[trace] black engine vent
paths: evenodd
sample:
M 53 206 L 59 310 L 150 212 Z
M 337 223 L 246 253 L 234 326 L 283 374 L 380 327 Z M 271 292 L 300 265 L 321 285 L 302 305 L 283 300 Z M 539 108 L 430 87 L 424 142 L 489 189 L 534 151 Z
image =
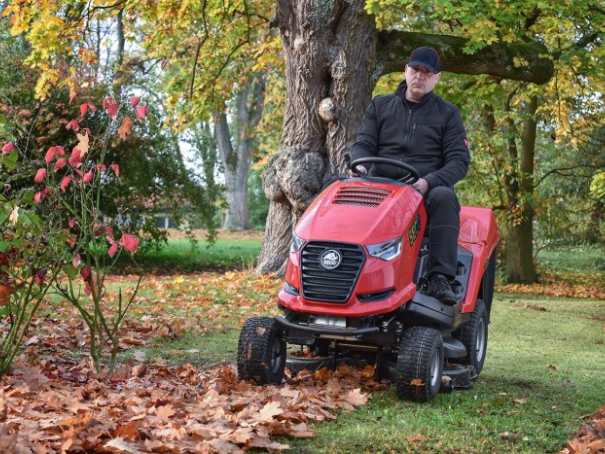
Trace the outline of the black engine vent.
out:
M 302 285 L 303 295 L 306 299 L 323 302 L 344 303 L 348 300 L 355 285 L 365 260 L 365 254 L 361 246 L 354 244 L 331 242 L 310 241 L 301 251 Z
M 386 189 L 363 187 L 343 187 L 338 192 L 334 200 L 334 204 L 353 205 L 371 207 L 376 207 L 391 194 L 392 191 Z

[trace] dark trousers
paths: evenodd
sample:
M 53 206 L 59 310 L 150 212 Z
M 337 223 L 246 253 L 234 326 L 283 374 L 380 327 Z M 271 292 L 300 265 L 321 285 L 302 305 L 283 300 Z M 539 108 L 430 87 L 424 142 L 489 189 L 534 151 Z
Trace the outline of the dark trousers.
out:
M 460 227 L 460 205 L 453 188 L 441 186 L 430 190 L 424 200 L 425 208 L 428 216 L 429 236 L 429 265 L 428 276 L 432 273 L 440 273 L 452 278 L 456 275 L 457 263 L 457 244 Z

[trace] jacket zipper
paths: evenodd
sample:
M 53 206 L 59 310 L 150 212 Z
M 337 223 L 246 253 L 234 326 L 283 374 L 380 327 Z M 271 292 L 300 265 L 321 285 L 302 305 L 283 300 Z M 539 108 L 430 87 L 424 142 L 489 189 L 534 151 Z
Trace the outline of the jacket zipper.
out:
M 408 117 L 406 122 L 404 138 L 403 145 L 403 152 L 405 155 L 405 149 L 409 133 L 409 127 L 412 114 L 412 109 L 408 109 Z
M 412 128 L 411 138 L 410 145 L 410 151 L 412 151 L 414 145 L 415 133 L 416 128 L 416 124 L 414 124 Z

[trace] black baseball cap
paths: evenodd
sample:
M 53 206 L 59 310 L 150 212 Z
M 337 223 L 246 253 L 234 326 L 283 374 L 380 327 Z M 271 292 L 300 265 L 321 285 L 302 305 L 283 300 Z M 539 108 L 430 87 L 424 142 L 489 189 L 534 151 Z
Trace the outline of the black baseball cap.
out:
M 441 62 L 439 55 L 435 49 L 431 47 L 419 47 L 414 50 L 410 57 L 410 61 L 406 64 L 410 67 L 414 67 L 421 66 L 428 68 L 431 72 L 435 74 L 440 72 Z

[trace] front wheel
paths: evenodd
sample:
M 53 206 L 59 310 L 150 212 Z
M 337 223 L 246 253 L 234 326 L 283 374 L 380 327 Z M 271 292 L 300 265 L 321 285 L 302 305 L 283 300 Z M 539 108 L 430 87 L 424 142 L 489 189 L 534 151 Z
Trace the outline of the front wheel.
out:
M 441 385 L 444 361 L 444 353 L 442 336 L 438 330 L 426 327 L 413 327 L 406 330 L 402 337 L 396 364 L 396 388 L 398 397 L 416 402 L 428 402 L 439 393 Z
M 240 334 L 238 345 L 237 360 L 238 377 L 243 380 L 252 380 L 259 384 L 277 384 L 283 381 L 287 354 L 286 343 L 282 338 L 282 330 L 280 326 L 273 318 L 265 317 L 259 317 L 246 320 Z

